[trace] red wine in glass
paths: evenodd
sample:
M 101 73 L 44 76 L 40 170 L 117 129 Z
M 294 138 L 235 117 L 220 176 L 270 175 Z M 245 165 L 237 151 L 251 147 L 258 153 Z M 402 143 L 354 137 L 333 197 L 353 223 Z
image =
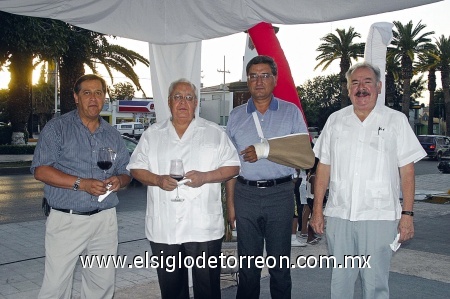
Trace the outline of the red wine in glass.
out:
M 110 148 L 109 148 L 103 147 L 105 148 L 100 148 L 98 152 L 97 162 L 97 166 L 104 171 L 104 174 L 105 178 L 103 179 L 106 179 L 106 171 L 111 168 L 116 157 L 116 153 Z M 111 184 L 108 184 L 107 187 L 108 191 L 111 186 Z
M 172 178 L 178 181 L 181 181 L 183 178 L 183 176 L 177 175 L 170 175 L 171 177 Z
M 183 179 L 184 175 L 184 170 L 183 163 L 181 159 L 175 159 L 170 161 L 170 174 L 169 172 L 170 177 L 176 179 L 174 180 L 180 181 Z M 180 202 L 184 201 L 184 199 L 179 197 L 178 190 L 178 185 L 176 189 L 177 190 L 177 194 L 175 198 L 170 201 L 176 202 Z
M 98 161 L 97 164 L 99 168 L 105 171 L 111 168 L 112 166 L 112 162 L 110 161 Z

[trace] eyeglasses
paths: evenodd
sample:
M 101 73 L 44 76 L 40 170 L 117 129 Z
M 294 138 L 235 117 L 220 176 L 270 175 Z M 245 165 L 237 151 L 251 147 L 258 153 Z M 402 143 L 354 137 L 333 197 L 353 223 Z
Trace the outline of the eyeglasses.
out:
M 194 96 L 190 95 L 188 95 L 184 96 L 180 94 L 176 94 L 170 97 L 174 100 L 174 101 L 179 102 L 184 99 L 185 100 L 189 102 L 193 101 L 194 100 Z
M 269 78 L 274 77 L 272 74 L 267 73 L 263 73 L 261 74 L 251 74 L 247 76 L 248 80 L 252 82 L 257 82 L 260 77 L 262 81 L 267 81 Z

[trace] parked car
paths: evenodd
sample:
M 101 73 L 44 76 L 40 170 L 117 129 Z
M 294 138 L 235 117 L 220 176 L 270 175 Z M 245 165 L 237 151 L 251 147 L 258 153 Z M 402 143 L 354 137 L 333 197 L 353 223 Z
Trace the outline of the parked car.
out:
M 308 131 L 310 135 L 312 143 L 315 144 L 319 136 L 321 131 L 320 130 L 318 127 L 308 127 Z
M 308 131 L 312 139 L 316 138 L 318 137 L 320 133 L 320 129 L 317 127 L 308 127 Z
M 127 149 L 128 149 L 130 155 L 130 157 L 136 147 L 138 143 L 139 142 L 135 139 L 127 136 L 122 135 L 123 140 Z
M 444 157 L 450 157 L 450 138 L 442 135 L 418 135 L 418 139 L 427 154 L 427 157 L 440 161 Z
M 125 122 L 127 123 L 122 123 L 114 125 L 115 128 L 123 135 L 136 138 L 139 139 L 144 131 L 145 130 L 143 124 L 139 122 Z

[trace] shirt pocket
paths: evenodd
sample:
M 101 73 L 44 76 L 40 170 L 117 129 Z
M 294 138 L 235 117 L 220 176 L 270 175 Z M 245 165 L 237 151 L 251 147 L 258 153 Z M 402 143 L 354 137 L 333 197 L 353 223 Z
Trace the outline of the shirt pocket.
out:
M 340 209 L 348 209 L 349 207 L 349 193 L 348 195 L 349 190 L 348 185 L 347 187 L 348 182 L 341 180 L 336 180 L 334 181 L 330 181 L 329 195 L 329 199 L 328 202 L 330 202 L 332 206 L 330 207 L 336 207 Z
M 396 148 L 396 145 L 393 133 L 385 130 L 379 130 L 371 133 L 369 144 L 371 149 L 377 152 L 387 152 Z
M 393 200 L 392 202 L 389 190 L 390 188 L 388 182 L 382 182 L 378 181 L 368 180 L 367 182 L 366 180 L 365 197 L 366 205 L 371 208 L 378 210 L 383 210 L 393 205 Z
M 216 145 L 212 143 L 203 143 L 200 148 L 200 152 L 198 153 L 199 157 L 198 159 L 199 161 L 199 169 L 197 170 L 204 171 L 209 171 L 217 169 L 216 165 L 218 162 L 218 157 L 217 159 L 218 153 L 218 145 Z

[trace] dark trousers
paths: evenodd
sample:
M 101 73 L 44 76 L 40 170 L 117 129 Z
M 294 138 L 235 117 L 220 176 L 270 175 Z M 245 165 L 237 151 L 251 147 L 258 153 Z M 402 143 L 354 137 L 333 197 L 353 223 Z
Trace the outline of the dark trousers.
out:
M 297 213 L 297 217 L 296 215 L 297 221 L 297 231 L 301 231 L 302 229 L 302 215 L 304 206 L 305 205 L 301 204 L 299 188 L 301 184 L 302 180 L 302 178 L 298 178 L 295 183 L 294 186 L 294 192 L 296 205 Z
M 264 240 L 266 244 L 267 255 L 275 258 L 277 262 L 275 267 L 269 269 L 271 298 L 291 298 L 291 290 L 292 286 L 289 266 L 287 262 L 280 264 L 280 256 L 290 257 L 291 244 L 292 214 L 294 209 L 293 190 L 291 182 L 267 188 L 258 188 L 242 184 L 237 181 L 235 191 L 235 203 L 238 249 L 238 253 L 243 262 L 239 270 L 239 283 L 236 298 L 250 299 L 259 298 L 260 288 L 261 268 L 256 267 L 254 259 L 248 259 L 248 257 L 263 256 Z
M 160 243 L 150 242 L 152 253 L 153 254 L 164 258 L 164 268 L 157 267 L 157 272 L 161 293 L 162 299 L 189 299 L 188 272 L 188 268 L 184 267 L 179 268 L 179 252 L 182 259 L 188 255 L 194 259 L 205 254 L 204 267 L 192 267 L 193 286 L 194 296 L 197 299 L 212 299 L 221 298 L 220 281 L 220 276 L 221 270 L 219 261 L 217 264 L 217 268 L 208 268 L 208 257 L 215 256 L 218 262 L 222 244 L 222 239 L 217 240 L 202 242 L 191 242 L 180 244 L 169 245 Z M 181 265 L 185 264 L 181 259 Z M 175 258 L 167 259 L 168 256 Z

